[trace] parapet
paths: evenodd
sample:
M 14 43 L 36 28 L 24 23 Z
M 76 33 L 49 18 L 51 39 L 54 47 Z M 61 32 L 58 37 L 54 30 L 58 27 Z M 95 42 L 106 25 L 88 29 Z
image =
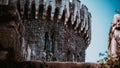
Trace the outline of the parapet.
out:
M 18 9 L 20 13 L 21 17 L 28 19 L 34 18 L 35 19 L 39 19 L 41 18 L 45 20 L 46 19 L 54 20 L 56 19 L 58 20 L 63 19 L 65 25 L 66 25 L 66 24 L 70 19 L 72 26 L 74 23 L 75 31 L 77 28 L 78 33 L 80 31 L 84 31 L 82 32 L 85 33 L 86 36 L 84 37 L 88 40 L 86 40 L 89 45 L 91 38 L 91 13 L 89 12 L 87 7 L 85 6 L 87 5 L 82 4 L 81 6 L 81 1 L 79 0 L 71 0 L 73 1 L 67 0 L 25 0 L 27 1 L 22 0 L 18 0 L 17 5 Z M 64 14 L 64 16 L 66 17 L 62 18 Z

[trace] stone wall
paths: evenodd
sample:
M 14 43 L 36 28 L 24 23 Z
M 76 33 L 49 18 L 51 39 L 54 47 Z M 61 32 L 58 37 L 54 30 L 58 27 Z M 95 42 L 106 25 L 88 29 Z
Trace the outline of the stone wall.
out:
M 75 63 L 69 62 L 40 62 L 34 61 L 30 62 L 32 61 L 22 62 L 14 62 L 8 63 L 10 62 L 5 63 L 7 62 L 1 62 L 0 60 L 0 67 L 3 68 L 102 68 L 101 65 L 100 65 L 96 63 L 82 63 L 76 62 L 78 63 L 74 62 Z
M 20 16 L 23 24 L 25 28 L 25 33 L 23 33 L 22 38 L 20 38 L 22 43 L 20 43 L 22 47 L 22 54 L 26 60 L 29 60 L 27 59 L 29 56 L 30 60 L 50 61 L 74 61 L 81 62 L 85 61 L 85 51 L 89 44 L 90 44 L 91 36 L 91 15 L 87 8 L 83 3 L 82 6 L 80 0 L 71 0 L 73 1 L 65 0 L 9 0 L 9 4 L 8 5 L 8 0 L 5 0 L 0 3 L 3 5 L 13 6 L 18 9 L 15 11 L 11 11 L 12 14 L 18 10 Z M 6 1 L 6 3 L 3 2 Z M 19 27 L 20 29 L 22 28 L 20 27 Z M 20 49 L 19 51 L 21 51 Z M 2 38 L 2 35 L 1 36 Z
M 39 0 L 41 1 L 35 0 L 25 0 L 27 1 L 22 0 L 18 0 L 17 5 L 19 12 L 23 21 L 23 23 L 25 27 L 25 45 L 27 46 L 29 45 L 31 49 L 32 52 L 36 52 L 31 56 L 34 56 L 34 60 L 55 61 L 76 61 L 80 62 L 85 61 L 85 50 L 88 46 L 90 44 L 91 36 L 91 15 L 86 6 L 82 4 L 81 6 L 81 2 L 78 0 L 74 0 L 71 2 L 68 0 L 64 1 L 66 0 Z

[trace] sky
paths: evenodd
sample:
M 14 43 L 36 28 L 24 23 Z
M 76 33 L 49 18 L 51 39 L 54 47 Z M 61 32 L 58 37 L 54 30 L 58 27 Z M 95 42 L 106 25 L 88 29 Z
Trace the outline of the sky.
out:
M 107 50 L 108 44 L 108 35 L 110 28 L 113 18 L 114 14 L 116 14 L 115 10 L 118 9 L 120 9 L 120 0 L 81 0 L 81 3 L 86 5 L 87 6 L 89 11 L 91 12 L 92 18 L 91 26 L 92 28 L 92 37 L 91 42 L 89 46 L 86 51 L 86 62 L 98 62 L 96 61 L 100 59 L 104 57 L 100 57 L 99 54 L 100 52 L 103 53 Z

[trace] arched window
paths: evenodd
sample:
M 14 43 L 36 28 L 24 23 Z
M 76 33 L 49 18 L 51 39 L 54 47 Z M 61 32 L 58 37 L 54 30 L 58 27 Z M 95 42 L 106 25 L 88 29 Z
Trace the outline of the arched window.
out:
M 49 37 L 48 32 L 45 32 L 45 43 L 44 50 L 48 50 L 49 46 Z

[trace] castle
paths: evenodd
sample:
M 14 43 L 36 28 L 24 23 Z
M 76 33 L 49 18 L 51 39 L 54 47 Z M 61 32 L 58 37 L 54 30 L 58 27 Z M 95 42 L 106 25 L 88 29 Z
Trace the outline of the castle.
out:
M 112 24 L 110 30 L 109 35 L 109 39 L 108 52 L 108 57 L 111 58 L 120 58 L 120 14 L 115 14 L 113 18 Z
M 23 21 L 23 23 L 25 27 L 25 45 L 29 45 L 31 48 L 32 54 L 33 52 L 35 53 L 30 55 L 35 57 L 33 59 L 37 60 L 52 61 L 74 61 L 81 62 L 85 61 L 85 50 L 88 46 L 90 44 L 91 36 L 91 15 L 87 8 L 83 3 L 81 6 L 81 2 L 78 0 L 71 0 L 73 1 L 65 0 L 25 0 L 27 1 L 22 0 L 18 0 L 17 2 L 17 6 Z
M 27 60 L 32 60 L 51 61 L 61 61 L 59 62 L 67 61 L 80 62 L 84 62 L 85 60 L 85 51 L 88 46 L 89 46 L 91 38 L 91 13 L 89 12 L 87 7 L 83 3 L 81 6 L 81 1 L 79 0 L 10 0 L 9 3 L 10 4 L 16 6 L 21 18 L 23 24 L 25 29 L 23 42 L 24 41 L 22 48 L 23 50 L 21 51 L 24 51 L 26 48 L 30 48 L 31 53 L 30 54 L 30 59 Z M 24 55 L 24 56 L 26 60 L 26 56 Z M 25 53 L 23 52 L 23 54 Z

